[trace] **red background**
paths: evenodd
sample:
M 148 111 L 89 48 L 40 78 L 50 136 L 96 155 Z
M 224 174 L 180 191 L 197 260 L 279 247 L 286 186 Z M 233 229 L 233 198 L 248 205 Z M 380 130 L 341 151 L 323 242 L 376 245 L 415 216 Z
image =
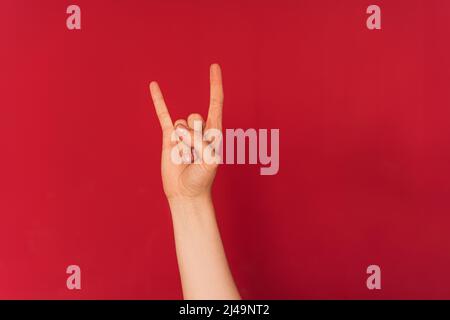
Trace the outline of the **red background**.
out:
M 225 91 L 224 124 L 226 128 L 280 128 L 280 170 L 277 176 L 259 176 L 259 165 L 224 165 L 219 169 L 214 191 L 217 213 L 231 267 L 244 298 L 450 298 L 450 164 L 450 59 L 450 2 L 446 0 L 346 1 L 111 1 L 41 1 L 1 0 L 0 17 L 0 298 L 80 298 L 169 299 L 181 297 L 169 210 L 162 189 L 159 169 L 161 133 L 148 92 L 148 82 L 159 80 L 174 120 L 194 112 L 208 112 L 208 65 L 218 61 L 223 67 Z M 82 9 L 82 31 L 69 31 L 66 27 L 66 7 L 76 2 Z M 69 291 L 66 287 L 66 266 L 76 264 L 82 268 L 82 291 Z M 382 31 L 371 31 L 366 28 L 366 7 L 377 3 L 382 9 Z M 382 267 L 382 291 L 366 289 L 366 267 L 372 263 Z

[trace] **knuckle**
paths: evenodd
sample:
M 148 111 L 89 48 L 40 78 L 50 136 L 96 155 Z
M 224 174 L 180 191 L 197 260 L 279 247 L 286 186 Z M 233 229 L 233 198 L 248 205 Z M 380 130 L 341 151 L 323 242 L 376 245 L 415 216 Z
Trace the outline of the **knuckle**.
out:
M 189 119 L 202 119 L 202 116 L 198 113 L 193 113 L 189 115 L 188 118 Z

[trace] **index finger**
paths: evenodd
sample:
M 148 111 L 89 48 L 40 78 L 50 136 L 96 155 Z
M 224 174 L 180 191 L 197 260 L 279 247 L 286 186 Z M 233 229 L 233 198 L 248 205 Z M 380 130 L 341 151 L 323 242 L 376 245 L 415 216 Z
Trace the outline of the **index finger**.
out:
M 217 64 L 212 64 L 210 68 L 210 102 L 207 123 L 208 127 L 213 127 L 221 129 L 222 125 L 223 96 L 224 98 L 221 70 L 220 66 Z
M 156 81 L 155 83 L 154 81 L 150 83 L 150 89 L 151 95 L 155 108 L 156 113 L 158 117 L 163 132 L 172 129 L 173 127 L 172 121 L 159 86 Z

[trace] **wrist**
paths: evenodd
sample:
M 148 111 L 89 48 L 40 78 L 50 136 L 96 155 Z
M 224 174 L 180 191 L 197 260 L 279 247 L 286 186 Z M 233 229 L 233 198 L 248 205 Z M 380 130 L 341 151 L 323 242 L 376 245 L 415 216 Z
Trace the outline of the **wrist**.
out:
M 169 205 L 171 209 L 172 216 L 177 215 L 185 214 L 198 215 L 208 213 L 214 213 L 212 198 L 210 192 L 192 197 L 190 196 L 177 196 L 168 198 Z
M 167 197 L 169 204 L 176 204 L 174 205 L 183 204 L 197 204 L 199 203 L 211 201 L 212 197 L 211 198 L 211 194 L 208 190 L 208 192 L 204 192 L 204 193 L 193 196 L 179 195 Z

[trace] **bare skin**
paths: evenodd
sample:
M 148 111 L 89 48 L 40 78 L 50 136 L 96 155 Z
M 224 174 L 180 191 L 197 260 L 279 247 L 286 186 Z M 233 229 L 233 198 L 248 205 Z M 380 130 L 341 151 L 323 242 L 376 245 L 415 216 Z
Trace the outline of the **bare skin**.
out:
M 187 141 L 173 141 L 173 132 L 187 132 L 190 136 L 194 136 L 194 121 L 201 122 L 205 130 L 212 129 L 222 130 L 223 88 L 221 70 L 217 63 L 210 66 L 210 102 L 208 116 L 205 123 L 201 115 L 194 113 L 183 119 L 172 122 L 171 118 L 160 89 L 156 82 L 150 82 L 150 90 L 155 108 L 162 130 L 163 137 L 161 167 L 163 186 L 171 211 L 175 238 L 177 257 L 181 278 L 184 298 L 190 300 L 198 299 L 223 300 L 241 299 L 237 289 L 228 264 L 217 224 L 211 194 L 211 188 L 219 164 L 205 161 L 194 163 L 193 159 L 187 163 L 177 164 L 172 161 L 171 154 L 173 148 Z M 199 157 L 203 157 L 202 147 L 190 142 L 189 147 Z

